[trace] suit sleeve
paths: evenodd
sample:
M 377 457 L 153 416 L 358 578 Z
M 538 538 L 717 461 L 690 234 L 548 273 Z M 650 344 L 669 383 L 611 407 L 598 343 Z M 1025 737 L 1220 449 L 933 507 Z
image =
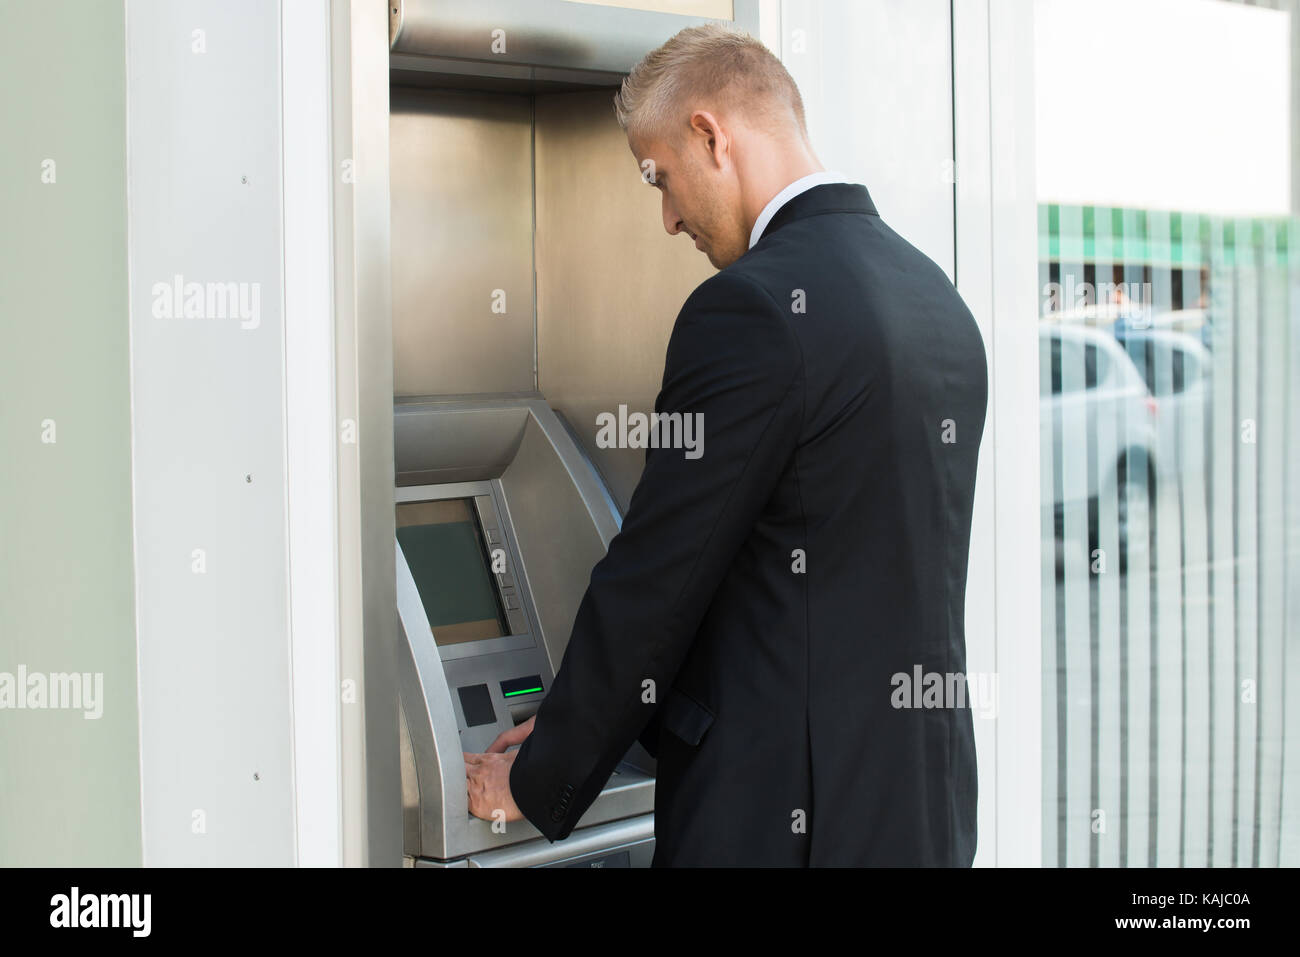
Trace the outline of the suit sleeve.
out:
M 512 795 L 523 814 L 552 842 L 568 835 L 600 792 L 618 762 L 648 725 L 676 676 L 716 590 L 773 491 L 796 446 L 803 416 L 802 354 L 785 310 L 754 281 L 723 271 L 697 287 L 680 312 L 670 338 L 656 414 L 689 416 L 700 425 L 696 448 L 651 448 L 619 533 L 594 569 L 558 672 L 537 713 L 533 732 L 518 749 L 510 776 Z

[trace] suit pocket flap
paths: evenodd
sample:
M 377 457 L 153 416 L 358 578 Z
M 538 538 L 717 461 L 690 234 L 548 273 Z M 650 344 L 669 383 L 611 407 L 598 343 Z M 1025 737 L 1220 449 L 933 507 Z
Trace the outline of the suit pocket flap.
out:
M 675 689 L 671 689 L 663 709 L 662 720 L 662 728 L 672 733 L 685 742 L 693 746 L 697 745 L 714 720 L 713 713 L 690 697 Z

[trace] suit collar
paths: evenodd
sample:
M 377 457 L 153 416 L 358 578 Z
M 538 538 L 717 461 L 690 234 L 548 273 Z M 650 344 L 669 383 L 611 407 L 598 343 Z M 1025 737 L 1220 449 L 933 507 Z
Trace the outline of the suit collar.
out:
M 766 238 L 788 223 L 823 213 L 836 212 L 863 213 L 871 215 L 879 215 L 864 185 L 851 183 L 830 183 L 815 186 L 795 196 L 782 205 L 772 218 L 760 236 L 755 248 Z

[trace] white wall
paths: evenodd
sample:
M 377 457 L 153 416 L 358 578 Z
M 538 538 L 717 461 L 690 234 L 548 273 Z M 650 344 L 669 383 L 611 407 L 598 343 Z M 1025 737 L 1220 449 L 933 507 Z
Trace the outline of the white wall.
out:
M 1039 488 L 1037 329 L 1035 323 L 1036 206 L 1033 177 L 1032 0 L 954 0 L 957 265 L 958 289 L 979 322 L 989 361 L 989 404 L 977 482 L 967 594 L 967 643 L 971 669 L 992 671 L 997 677 L 998 719 L 975 722 L 980 778 L 978 865 L 1037 866 L 1041 861 L 1042 772 Z
M 139 865 L 141 856 L 130 461 L 130 400 L 125 276 L 126 134 L 125 22 L 122 0 L 65 0 L 59 3 L 0 3 L 0 125 L 4 139 L 0 162 L 0 449 L 0 683 L 19 682 L 18 674 L 74 673 L 101 694 L 92 702 L 79 695 L 65 707 L 13 708 L 17 701 L 0 703 L 0 867 L 118 867 Z M 27 703 L 25 680 L 17 689 Z
M 866 186 L 884 221 L 954 277 L 954 230 L 951 45 L 949 0 L 783 0 L 779 7 L 780 57 L 801 90 L 812 144 L 824 166 Z
M 143 842 L 145 865 L 289 865 L 295 861 L 287 562 L 281 174 L 279 4 L 256 0 L 129 0 L 127 5 L 129 265 Z M 159 291 L 180 275 L 184 282 L 241 284 L 249 310 L 186 318 L 183 301 L 169 317 Z

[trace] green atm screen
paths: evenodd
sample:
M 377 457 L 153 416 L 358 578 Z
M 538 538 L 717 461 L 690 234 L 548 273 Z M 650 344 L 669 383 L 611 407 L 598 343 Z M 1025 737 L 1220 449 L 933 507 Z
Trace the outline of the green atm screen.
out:
M 437 644 L 442 645 L 502 636 L 509 633 L 503 622 L 495 585 L 488 566 L 478 527 L 468 501 L 440 503 L 410 503 L 416 506 L 426 505 L 465 506 L 457 511 L 440 510 L 437 517 L 449 520 L 403 524 L 403 519 L 417 519 L 429 516 L 403 512 L 404 506 L 398 506 L 397 537 L 415 582 Z

